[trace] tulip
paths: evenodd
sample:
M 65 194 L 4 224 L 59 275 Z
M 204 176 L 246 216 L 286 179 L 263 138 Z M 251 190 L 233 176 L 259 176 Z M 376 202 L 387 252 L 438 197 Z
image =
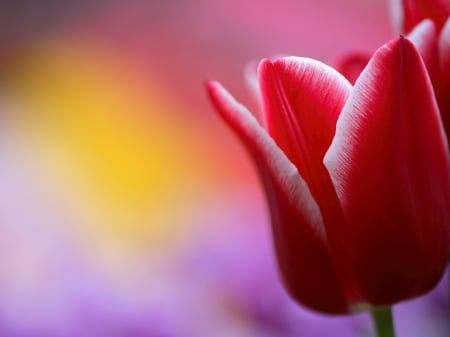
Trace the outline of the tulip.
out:
M 237 102 L 218 82 L 209 82 L 207 86 L 210 98 L 217 111 L 238 136 L 252 156 L 260 175 L 271 211 L 273 237 L 278 264 L 285 287 L 296 301 L 313 310 L 333 314 L 343 314 L 366 308 L 383 307 L 424 294 L 435 286 L 441 277 L 450 255 L 450 162 L 447 141 L 429 76 L 419 52 L 408 39 L 401 37 L 387 43 L 375 53 L 353 87 L 339 72 L 313 59 L 293 57 L 261 61 L 258 71 L 260 96 L 263 103 L 263 117 L 260 122 L 242 105 Z

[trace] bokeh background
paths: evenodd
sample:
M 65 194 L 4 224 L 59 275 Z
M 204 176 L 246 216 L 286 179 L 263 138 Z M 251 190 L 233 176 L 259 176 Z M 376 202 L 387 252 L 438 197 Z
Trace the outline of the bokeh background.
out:
M 325 317 L 295 305 L 281 287 L 272 253 L 268 213 L 255 171 L 241 146 L 212 110 L 204 91 L 204 81 L 218 78 L 240 101 L 254 108 L 242 74 L 246 65 L 262 58 L 282 54 L 308 56 L 333 64 L 349 51 L 371 52 L 392 37 L 387 0 L 195 0 L 126 0 L 71 1 L 67 0 L 0 0 L 0 336 L 9 337 L 245 337 L 372 336 L 370 321 L 365 313 L 349 317 Z M 395 318 L 400 337 L 443 337 L 450 332 L 447 277 L 431 294 L 395 307 Z

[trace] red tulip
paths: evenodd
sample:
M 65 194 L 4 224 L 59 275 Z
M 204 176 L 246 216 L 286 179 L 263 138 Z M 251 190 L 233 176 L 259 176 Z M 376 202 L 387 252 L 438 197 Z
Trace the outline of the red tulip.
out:
M 312 309 L 328 313 L 348 313 L 366 305 L 383 306 L 424 294 L 438 282 L 450 257 L 450 162 L 447 142 L 429 77 L 421 57 L 412 43 L 404 38 L 397 38 L 378 50 L 353 86 L 335 70 L 317 61 L 305 58 L 291 57 L 261 62 L 258 70 L 260 93 L 263 101 L 264 127 L 217 82 L 208 83 L 209 95 L 217 111 L 238 136 L 249 151 L 260 173 L 271 211 L 273 236 L 278 263 L 285 286 L 294 299 Z

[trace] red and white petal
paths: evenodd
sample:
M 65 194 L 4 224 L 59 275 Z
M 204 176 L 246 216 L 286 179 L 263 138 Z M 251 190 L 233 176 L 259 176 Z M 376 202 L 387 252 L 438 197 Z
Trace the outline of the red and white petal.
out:
M 308 185 L 313 196 L 320 206 L 327 203 L 326 199 L 334 192 L 328 173 L 323 164 L 323 158 L 335 134 L 336 122 L 340 112 L 352 88 L 350 83 L 340 74 L 335 70 L 321 62 L 306 58 L 288 57 L 273 61 L 265 60 L 260 63 L 259 76 L 268 130 L 270 134 L 277 144 L 296 167 Z
M 400 38 L 388 43 L 377 51 L 357 82 L 339 118 L 335 138 L 324 159 L 341 202 L 347 225 L 342 231 L 327 234 L 346 236 L 341 239 L 347 243 L 347 254 L 335 268 L 342 268 L 350 273 L 347 277 L 355 282 L 361 300 L 376 305 L 389 304 L 422 294 L 434 286 L 448 261 L 450 250 L 450 169 L 448 148 L 433 89 L 421 57 L 412 43 L 406 39 Z
M 435 25 L 431 19 L 425 19 L 414 28 L 407 37 L 411 41 L 412 41 L 420 53 L 423 59 L 432 80 L 433 84 L 438 84 L 440 75 L 439 71 L 438 40 L 438 33 Z
M 245 107 L 240 104 L 217 82 L 210 82 L 208 86 L 209 96 L 215 107 L 225 121 L 239 137 L 248 150 L 256 164 L 265 187 L 266 192 L 271 211 L 273 232 L 278 263 L 287 289 L 297 301 L 315 310 L 331 313 L 343 313 L 347 311 L 347 304 L 342 293 L 328 252 L 326 236 L 320 211 L 303 179 L 299 175 L 297 170 L 253 116 Z

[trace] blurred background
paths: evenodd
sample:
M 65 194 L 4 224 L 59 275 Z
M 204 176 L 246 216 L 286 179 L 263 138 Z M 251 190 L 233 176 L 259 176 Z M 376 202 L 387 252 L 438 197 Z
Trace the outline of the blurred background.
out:
M 348 317 L 325 317 L 295 305 L 281 287 L 272 253 L 268 213 L 255 171 L 242 147 L 214 112 L 205 95 L 204 81 L 217 78 L 241 101 L 253 108 L 242 73 L 249 62 L 280 54 L 307 56 L 332 64 L 349 51 L 371 52 L 392 37 L 387 0 L 204 0 L 128 1 L 110 0 L 0 0 L 0 336 L 8 337 L 251 337 L 372 336 L 370 321 L 365 314 Z M 442 337 L 450 333 L 447 278 L 430 295 L 396 306 L 395 317 L 400 337 Z

